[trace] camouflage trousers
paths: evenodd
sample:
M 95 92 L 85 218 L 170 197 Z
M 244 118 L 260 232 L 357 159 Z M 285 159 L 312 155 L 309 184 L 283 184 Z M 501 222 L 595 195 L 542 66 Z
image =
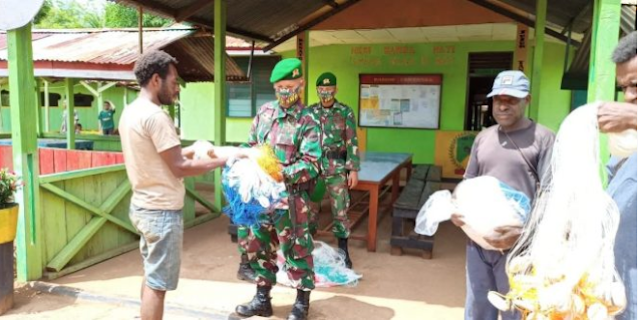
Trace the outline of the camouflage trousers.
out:
M 297 214 L 296 235 L 293 236 L 292 222 L 288 210 L 277 210 L 271 215 L 263 217 L 266 222 L 257 227 L 238 226 L 238 232 L 239 252 L 247 254 L 252 268 L 256 274 L 256 282 L 258 286 L 271 286 L 276 284 L 277 262 L 277 248 L 281 249 L 285 262 L 284 267 L 290 280 L 297 289 L 306 290 L 311 290 L 315 288 L 314 281 L 314 266 L 312 254 L 314 247 L 312 236 L 309 231 L 308 218 L 309 209 L 307 195 L 296 198 Z
M 350 203 L 350 197 L 348 187 L 346 174 L 342 173 L 323 177 L 329 197 L 330 201 L 331 210 L 333 218 L 333 224 L 332 231 L 335 237 L 340 238 L 348 238 L 351 232 L 349 219 L 347 213 Z M 321 203 L 313 203 L 311 205 L 312 209 L 311 220 L 311 230 L 312 232 L 316 231 Z

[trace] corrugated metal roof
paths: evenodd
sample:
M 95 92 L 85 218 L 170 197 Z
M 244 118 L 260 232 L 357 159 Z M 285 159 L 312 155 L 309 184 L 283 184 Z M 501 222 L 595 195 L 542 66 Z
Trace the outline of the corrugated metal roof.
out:
M 214 61 L 213 57 L 214 47 L 214 41 L 212 37 L 208 36 L 202 37 L 188 37 L 178 40 L 163 48 L 163 50 L 177 58 L 180 76 L 186 81 L 213 81 L 214 69 Z M 246 80 L 244 73 L 238 65 L 230 58 L 226 58 L 226 72 L 228 80 Z
M 64 30 L 66 31 L 33 31 L 33 61 L 83 62 L 101 64 L 117 64 L 124 65 L 134 63 L 138 56 L 138 31 L 105 30 L 81 31 Z M 143 32 L 144 46 L 145 50 L 160 48 L 170 43 L 194 33 L 196 29 L 165 29 L 163 30 L 151 30 Z M 5 47 L 0 52 L 0 60 L 7 60 L 7 51 Z
M 589 71 L 591 44 L 591 29 L 589 29 L 583 38 L 581 45 L 576 52 L 568 70 L 563 76 L 561 87 L 562 89 L 583 90 L 587 90 Z M 630 5 L 623 5 L 621 11 L 621 16 L 620 31 L 623 36 L 630 33 L 636 29 L 636 6 Z
M 591 7 L 587 6 L 594 1 L 592 0 L 548 0 L 547 9 L 547 21 L 561 27 L 565 27 L 572 23 L 572 19 L 579 18 L 579 21 L 573 21 L 572 32 L 583 33 L 590 27 L 592 19 L 592 14 L 584 14 L 579 17 L 579 14 L 584 10 L 589 10 L 591 13 Z M 497 0 L 506 3 L 526 12 L 535 14 L 536 10 L 536 4 L 537 0 Z
M 137 29 L 68 29 L 66 30 L 36 30 L 32 32 L 34 61 L 44 61 L 74 63 L 82 63 L 82 68 L 86 68 L 87 64 L 95 64 L 97 69 L 102 65 L 123 65 L 132 67 L 139 55 L 138 50 L 139 37 Z M 213 38 L 209 36 L 197 37 L 198 28 L 170 28 L 158 29 L 144 29 L 143 36 L 144 50 L 165 49 L 172 52 L 179 61 L 178 70 L 182 78 L 187 81 L 212 81 L 214 72 L 213 53 Z M 244 73 L 231 58 L 227 56 L 226 63 L 227 80 L 241 80 L 246 79 Z M 0 61 L 5 61 L 9 58 L 6 46 L 6 33 L 0 33 Z M 235 48 L 244 50 L 252 45 L 243 40 L 228 37 L 226 42 Z M 196 70 L 188 65 L 196 66 L 202 70 Z M 196 37 L 188 41 L 189 37 Z
M 321 9 L 328 5 L 328 1 L 316 0 L 234 0 L 227 2 L 227 31 L 231 33 L 264 41 L 272 42 L 289 32 L 298 28 L 300 23 L 315 14 Z M 172 18 L 176 17 L 182 9 L 188 8 L 200 1 L 196 0 L 115 0 L 116 2 L 136 7 L 142 5 L 147 11 Z M 187 21 L 213 28 L 213 5 L 214 1 L 210 1 L 210 3 L 202 7 L 194 14 L 186 19 Z

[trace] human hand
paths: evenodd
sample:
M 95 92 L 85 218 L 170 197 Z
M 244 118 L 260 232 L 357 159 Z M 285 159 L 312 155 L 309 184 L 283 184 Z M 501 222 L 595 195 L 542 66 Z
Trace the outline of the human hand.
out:
M 455 213 L 451 215 L 451 219 L 452 223 L 458 227 L 461 227 L 465 225 L 464 216 L 460 214 Z
M 484 237 L 484 239 L 488 244 L 497 249 L 504 250 L 513 247 L 516 242 L 519 238 L 522 232 L 522 226 L 503 226 L 494 229 L 494 232 L 490 235 Z
M 624 131 L 630 129 L 636 130 L 637 112 L 637 108 L 634 104 L 619 102 L 605 102 L 599 107 L 598 114 L 598 122 L 600 131 L 604 133 L 615 133 Z
M 358 172 L 356 171 L 350 171 L 348 175 L 348 185 L 349 189 L 354 189 L 358 184 Z

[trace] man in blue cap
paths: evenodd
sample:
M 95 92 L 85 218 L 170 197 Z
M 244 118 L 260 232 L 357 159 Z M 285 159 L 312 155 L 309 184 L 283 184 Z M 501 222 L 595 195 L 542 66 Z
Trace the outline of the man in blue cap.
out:
M 540 185 L 543 174 L 548 167 L 555 135 L 548 129 L 524 116 L 530 101 L 529 79 L 521 71 L 504 71 L 499 74 L 495 80 L 492 91 L 487 98 L 492 98 L 493 116 L 497 124 L 486 129 L 477 136 L 472 147 L 470 159 L 464 178 L 468 179 L 483 176 L 491 176 L 524 193 L 533 201 L 537 190 Z M 508 253 L 521 234 L 521 227 L 501 227 L 484 239 L 492 246 L 500 250 L 487 250 L 468 239 L 466 251 L 467 290 L 465 312 L 465 320 L 498 320 L 499 312 L 487 299 L 488 291 L 497 291 L 505 295 L 509 290 L 509 284 L 505 268 Z M 504 312 L 500 315 L 503 320 L 521 319 L 519 312 Z M 457 214 L 452 216 L 452 222 L 459 227 L 464 225 L 463 216 Z

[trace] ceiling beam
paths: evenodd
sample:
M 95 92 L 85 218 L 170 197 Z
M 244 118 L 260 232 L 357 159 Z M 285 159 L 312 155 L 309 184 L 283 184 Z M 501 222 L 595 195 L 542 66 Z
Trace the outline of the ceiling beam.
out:
M 181 22 L 185 20 L 193 15 L 205 7 L 212 3 L 213 0 L 198 0 L 189 6 L 178 10 L 175 15 L 174 18 L 176 22 Z
M 561 34 L 565 35 L 568 31 L 570 26 L 582 19 L 587 15 L 593 15 L 592 8 L 593 1 L 591 2 L 590 2 L 586 5 L 583 8 L 577 15 L 571 18 L 568 25 L 564 27 L 562 31 L 561 30 Z
M 270 38 L 270 37 L 241 29 L 236 28 L 228 26 L 226 29 L 228 33 L 247 38 L 257 40 L 264 42 L 270 43 L 274 40 Z M 213 29 L 211 25 L 212 21 L 207 21 L 203 19 L 199 18 L 191 18 L 187 20 L 192 22 L 208 30 L 213 31 Z
M 174 9 L 151 0 L 115 0 L 119 3 L 126 4 L 130 6 L 141 6 L 160 15 L 174 19 L 177 19 L 178 11 Z M 270 43 L 274 40 L 265 35 L 260 34 L 227 26 L 227 32 L 242 37 L 244 37 Z M 208 21 L 200 18 L 196 18 L 191 16 L 183 20 L 188 21 L 210 30 L 213 29 L 212 25 L 213 21 Z
M 290 39 L 298 34 L 307 30 L 322 22 L 331 17 L 345 10 L 351 6 L 359 2 L 361 0 L 350 0 L 343 3 L 337 7 L 318 17 L 310 21 L 276 40 L 263 48 L 264 53 L 265 52 L 277 46 Z
M 484 0 L 466 0 L 475 4 L 507 17 L 515 21 L 523 24 L 534 29 L 535 25 L 535 21 L 528 18 L 512 12 L 504 8 Z M 580 46 L 580 42 L 573 40 L 569 40 L 568 37 L 552 29 L 545 27 L 545 33 L 564 42 L 572 41 L 570 42 L 575 46 Z
M 339 5 L 336 1 L 332 0 L 321 0 L 330 6 L 334 8 L 337 8 Z

